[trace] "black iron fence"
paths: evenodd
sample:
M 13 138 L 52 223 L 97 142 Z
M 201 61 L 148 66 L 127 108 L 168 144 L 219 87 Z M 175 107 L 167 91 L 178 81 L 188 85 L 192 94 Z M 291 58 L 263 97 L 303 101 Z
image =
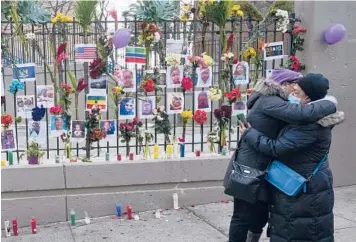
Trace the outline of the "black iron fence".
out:
M 66 65 L 62 66 L 58 74 L 59 83 L 69 83 L 67 67 L 79 78 L 84 77 L 88 82 L 88 64 L 79 64 L 74 61 L 74 45 L 84 43 L 84 37 L 82 29 L 76 22 L 68 23 L 60 28 L 51 24 L 37 25 L 28 25 L 23 28 L 23 34 L 34 33 L 35 38 L 44 56 L 39 56 L 35 49 L 32 45 L 22 43 L 19 36 L 14 35 L 14 26 L 12 22 L 2 22 L 3 37 L 7 42 L 2 44 L 2 77 L 4 81 L 4 93 L 6 100 L 1 112 L 17 116 L 16 105 L 16 97 L 7 91 L 12 79 L 12 68 L 14 64 L 31 63 L 36 63 L 36 80 L 32 82 L 25 82 L 25 89 L 16 95 L 36 95 L 36 85 L 51 85 L 49 74 L 45 67 L 45 63 L 53 64 L 53 54 L 49 49 L 51 39 L 56 47 L 63 41 L 67 41 L 67 51 L 69 55 Z M 204 47 L 202 43 L 203 36 L 201 24 L 195 21 L 186 23 L 174 21 L 158 23 L 163 36 L 164 46 L 170 48 L 169 39 L 182 40 L 181 54 L 190 55 L 199 55 L 204 51 L 214 59 L 212 82 L 214 86 L 221 86 L 219 71 L 222 66 L 218 27 L 211 24 L 204 35 Z M 136 46 L 138 42 L 139 29 L 140 21 L 124 21 L 116 23 L 111 21 L 92 22 L 92 24 L 87 43 L 95 43 L 100 36 L 120 27 L 125 27 L 131 29 L 132 39 L 129 45 Z M 211 107 L 212 112 L 208 113 L 208 122 L 203 129 L 204 137 L 200 135 L 200 128 L 193 121 L 187 126 L 186 146 L 193 151 L 197 148 L 204 149 L 207 142 L 206 137 L 207 132 L 212 130 L 214 121 L 213 110 L 219 107 L 220 103 L 212 102 Z M 234 22 L 227 30 L 228 35 L 234 33 L 234 40 L 230 50 L 241 58 L 241 51 L 255 30 L 258 22 L 242 20 L 238 23 Z M 41 146 L 46 155 L 47 159 L 52 158 L 54 154 L 58 155 L 65 149 L 59 137 L 50 138 L 50 118 L 48 110 L 45 117 L 46 127 L 46 141 Z M 15 151 L 17 159 L 26 150 L 29 144 L 29 119 L 25 119 L 19 124 L 15 123 L 16 147 Z M 277 32 L 275 23 L 269 26 L 264 26 L 261 37 L 267 42 L 283 41 L 285 47 L 284 54 L 290 54 L 291 39 L 290 35 Z M 115 65 L 119 65 L 123 68 L 134 69 L 138 73 L 142 73 L 142 66 L 137 64 L 129 64 L 125 63 L 124 49 L 119 49 L 115 51 L 113 60 L 109 60 L 108 69 L 112 74 Z M 98 142 L 96 148 L 96 156 L 100 156 L 102 152 L 119 153 L 125 146 L 120 140 L 118 132 L 115 140 Z M 169 116 L 173 127 L 172 136 L 182 136 L 182 121 L 179 114 L 174 114 Z M 265 71 L 283 65 L 283 60 L 264 61 L 258 75 L 262 78 L 266 75 Z M 185 93 L 184 109 L 194 109 L 194 93 L 203 89 L 194 87 L 192 91 Z M 80 94 L 79 106 L 84 108 L 79 112 L 79 120 L 85 120 L 85 96 L 88 92 L 87 88 L 84 93 Z M 176 89 L 169 89 L 165 87 L 160 95 L 162 102 L 155 105 L 162 105 L 167 107 L 167 93 L 179 91 Z M 71 147 L 74 155 L 80 156 L 84 150 L 85 143 L 78 143 Z M 229 146 L 233 147 L 238 142 L 238 131 L 234 134 L 228 133 Z M 158 55 L 154 54 L 151 63 L 165 70 L 165 64 L 160 62 Z M 107 112 L 102 114 L 104 119 L 116 119 L 113 111 L 108 108 Z M 156 132 L 154 142 L 162 146 L 166 143 Z M 144 123 L 145 129 L 150 129 L 155 122 L 145 119 Z M 129 145 L 135 148 L 136 154 L 140 153 L 138 141 L 136 140 Z M 234 128 L 238 123 L 236 117 L 232 117 L 230 126 Z M 255 66 L 250 62 L 250 72 L 255 72 Z M 137 88 L 140 84 L 140 79 L 142 75 L 138 75 L 137 82 Z M 114 105 L 108 98 L 108 106 Z M 239 88 L 246 90 L 247 86 L 240 86 Z M 135 94 L 136 104 L 139 96 Z M 2 151 L 2 155 L 6 155 L 6 151 Z M 164 48 L 164 55 L 168 51 Z

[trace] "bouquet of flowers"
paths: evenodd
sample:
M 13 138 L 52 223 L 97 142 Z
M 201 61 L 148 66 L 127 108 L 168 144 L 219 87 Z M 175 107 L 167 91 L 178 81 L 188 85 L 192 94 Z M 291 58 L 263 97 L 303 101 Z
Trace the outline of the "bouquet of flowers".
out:
M 50 114 L 53 115 L 62 115 L 64 111 L 63 112 L 62 106 L 58 105 L 54 105 L 56 106 L 52 106 L 49 110 Z
M 193 87 L 193 80 L 188 76 L 186 77 L 184 77 L 181 84 L 181 88 L 183 89 L 183 92 L 188 91 L 190 91 Z
M 91 145 L 93 142 L 97 142 L 106 137 L 106 133 L 102 131 L 99 127 L 99 122 L 101 118 L 100 111 L 100 109 L 95 105 L 94 104 L 87 118 L 86 119 L 85 126 L 87 130 L 86 139 L 86 156 L 85 160 L 90 162 L 90 155 Z
M 292 70 L 296 72 L 301 71 L 299 70 L 303 70 L 305 69 L 305 65 L 301 63 L 297 57 L 295 56 L 289 56 L 289 58 L 286 62 L 285 67 L 290 70 Z
M 169 135 L 171 135 L 171 131 L 172 127 L 169 120 L 168 114 L 164 111 L 164 107 L 162 106 L 158 107 L 158 108 L 153 110 L 154 117 L 153 120 L 155 123 L 154 127 L 156 132 L 159 133 L 164 134 L 165 139 L 166 143 L 171 143 L 170 140 Z
M 13 119 L 11 115 L 9 114 L 5 114 L 7 115 L 2 115 L 1 118 L 1 124 L 4 128 L 5 129 L 9 128 L 9 126 L 13 123 Z
M 183 120 L 183 139 L 185 139 L 186 127 L 189 122 L 190 118 L 191 120 L 193 116 L 193 114 L 191 110 L 184 110 L 181 114 L 181 116 Z
M 226 105 L 222 105 L 220 109 L 215 109 L 214 111 L 214 115 L 217 120 L 216 123 L 216 125 L 220 131 L 220 147 L 224 147 L 225 146 L 227 142 L 226 140 L 227 136 L 226 135 L 226 131 L 228 127 L 229 121 L 231 120 L 232 110 L 231 106 Z
M 181 59 L 181 55 L 179 54 L 169 54 L 165 59 L 167 66 L 178 66 L 180 63 Z
M 150 79 L 144 79 L 141 84 L 141 88 L 147 93 L 156 91 L 155 90 L 155 84 L 154 80 Z
M 15 95 L 16 95 L 17 92 L 21 90 L 24 90 L 24 83 L 20 81 L 17 79 L 13 79 L 10 84 L 9 88 L 9 92 Z
M 189 19 L 192 13 L 195 13 L 195 8 L 191 5 L 193 4 L 184 4 L 184 5 L 181 11 L 181 15 L 180 20 L 184 23 L 188 22 Z
M 156 24 L 152 23 L 142 23 L 140 26 L 141 32 L 139 36 L 138 37 L 139 45 L 142 45 L 146 47 L 150 48 L 154 42 L 157 42 L 162 39 L 162 35 Z
M 126 155 L 129 156 L 130 150 L 130 144 L 131 138 L 137 137 L 136 126 L 142 126 L 142 122 L 139 121 L 138 118 L 135 117 L 131 122 L 127 121 L 125 122 L 127 123 L 120 123 L 119 127 L 120 137 L 122 138 L 121 142 L 126 143 Z
M 222 96 L 222 92 L 219 88 L 213 87 L 211 88 L 210 89 L 208 94 L 208 98 L 212 101 L 216 101 L 220 100 Z
M 198 78 L 196 69 L 199 67 L 206 68 L 213 65 L 213 59 L 204 52 L 204 53 L 201 54 L 201 56 L 188 56 L 188 59 L 192 66 L 192 72 L 191 77 L 193 80 L 195 86 Z
M 144 158 L 147 159 L 150 155 L 150 151 L 149 146 L 152 141 L 153 141 L 154 137 L 154 135 L 150 132 L 147 130 L 145 130 L 144 133 L 144 140 L 145 144 L 144 153 Z
M 230 104 L 231 105 L 241 98 L 241 93 L 239 89 L 237 88 L 232 89 L 234 90 L 225 93 L 224 95 L 228 100 Z

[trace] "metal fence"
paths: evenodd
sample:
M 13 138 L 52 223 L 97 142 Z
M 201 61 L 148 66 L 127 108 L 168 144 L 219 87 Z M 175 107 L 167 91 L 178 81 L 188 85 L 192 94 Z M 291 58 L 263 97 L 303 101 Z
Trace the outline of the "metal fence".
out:
M 12 22 L 2 22 L 3 35 L 8 41 L 8 52 L 2 55 L 2 77 L 4 81 L 4 91 L 6 98 L 6 102 L 2 107 L 2 113 L 9 113 L 16 117 L 16 98 L 8 90 L 12 77 L 12 64 L 29 63 L 36 63 L 36 80 L 32 82 L 25 82 L 25 89 L 16 95 L 36 95 L 36 85 L 50 85 L 49 73 L 45 69 L 44 60 L 51 65 L 53 57 L 49 47 L 49 38 L 53 39 L 56 47 L 64 40 L 68 42 L 67 51 L 69 53 L 68 66 L 78 79 L 83 76 L 88 82 L 88 64 L 79 64 L 74 61 L 74 44 L 84 43 L 84 38 L 81 27 L 75 22 L 66 24 L 64 33 L 59 30 L 51 24 L 37 25 L 28 25 L 23 30 L 24 34 L 29 33 L 34 33 L 43 54 L 43 59 L 39 57 L 32 45 L 24 46 L 18 36 L 14 36 L 14 27 Z M 183 49 L 188 49 L 187 55 L 193 54 L 198 55 L 203 52 L 202 41 L 202 29 L 200 23 L 195 21 L 184 23 L 177 21 L 158 23 L 163 36 L 164 46 L 167 46 L 167 39 L 183 40 Z M 131 28 L 132 38 L 130 46 L 136 46 L 141 22 L 126 20 L 118 23 L 110 21 L 93 22 L 89 36 L 88 43 L 95 43 L 99 36 L 119 27 Z M 218 28 L 211 23 L 205 35 L 205 47 L 204 51 L 214 59 L 213 72 L 213 85 L 220 86 L 219 71 L 222 67 Z M 214 121 L 213 110 L 219 107 L 219 103 L 211 103 L 212 112 L 208 113 L 208 124 L 203 127 L 204 135 L 200 136 L 200 128 L 192 121 L 187 128 L 186 139 L 186 149 L 193 151 L 197 148 L 206 150 L 206 133 L 212 130 Z M 258 22 L 242 20 L 238 23 L 232 23 L 238 26 L 238 30 L 233 33 L 235 37 L 231 51 L 241 55 L 240 51 L 251 35 Z M 54 155 L 63 153 L 64 147 L 60 138 L 50 138 L 49 112 L 47 111 L 45 118 L 46 126 L 46 142 L 41 146 L 47 159 L 52 159 Z M 21 124 L 14 124 L 17 147 L 14 151 L 18 160 L 21 153 L 25 151 L 29 144 L 29 136 L 28 129 L 29 119 L 25 119 Z M 276 22 L 266 27 L 263 35 L 265 42 L 284 41 L 284 54 L 290 54 L 291 36 L 276 31 Z M 125 144 L 121 143 L 118 132 L 114 140 L 106 140 L 98 142 L 95 148 L 97 152 L 92 152 L 98 157 L 105 152 L 116 154 L 124 151 Z M 125 63 L 124 50 L 120 49 L 114 52 L 114 61 L 109 63 L 109 72 L 113 73 L 113 66 L 118 65 L 142 73 L 142 65 Z M 174 114 L 169 116 L 173 127 L 172 136 L 178 136 L 182 135 L 182 121 L 179 114 Z M 205 89 L 194 87 L 192 91 L 185 93 L 184 109 L 194 109 L 194 92 Z M 283 65 L 283 61 L 274 61 L 264 61 L 260 76 L 265 77 L 265 71 Z M 84 155 L 85 143 L 78 143 L 72 147 L 73 154 L 77 156 Z M 65 68 L 61 67 L 58 76 L 59 84 L 70 82 Z M 179 91 L 175 89 L 169 89 L 165 87 L 162 94 L 161 103 L 156 104 L 167 106 L 167 93 Z M 234 134 L 228 133 L 229 148 L 236 146 L 238 139 L 238 131 Z M 154 54 L 151 63 L 165 70 L 165 63 L 159 63 L 158 55 Z M 155 143 L 165 147 L 165 142 L 162 135 L 155 133 Z M 109 110 L 103 114 L 103 119 L 115 119 L 113 111 Z M 84 93 L 81 93 L 79 103 L 82 108 L 85 104 L 85 93 L 89 92 L 87 88 Z M 135 149 L 136 154 L 140 153 L 140 149 L 136 140 L 129 145 Z M 147 129 L 152 129 L 153 121 L 145 119 L 144 124 Z M 234 126 L 238 124 L 237 117 L 233 117 L 229 125 Z M 85 120 L 85 111 L 81 110 L 79 114 L 79 120 Z M 250 63 L 250 71 L 254 72 L 254 65 Z M 227 29 L 228 34 L 232 33 L 230 25 Z M 7 156 L 6 151 L 2 151 L 2 156 Z M 108 105 L 114 105 L 108 98 Z M 242 90 L 248 88 L 241 86 Z M 139 79 L 137 85 L 141 84 Z M 138 96 L 136 93 L 136 103 Z M 136 113 L 138 108 L 136 104 Z

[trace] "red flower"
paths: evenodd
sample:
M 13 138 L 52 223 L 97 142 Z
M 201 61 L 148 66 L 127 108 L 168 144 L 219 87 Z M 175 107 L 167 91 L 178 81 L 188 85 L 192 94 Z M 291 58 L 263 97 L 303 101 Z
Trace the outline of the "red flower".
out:
M 79 93 L 83 90 L 88 86 L 88 85 L 87 81 L 86 83 L 83 77 L 79 79 L 77 87 L 76 92 Z
M 135 126 L 134 128 L 135 125 L 132 123 L 127 123 L 126 126 L 126 130 L 129 131 L 134 131 Z
M 193 82 L 191 78 L 189 77 L 184 77 L 182 81 L 181 86 L 185 91 L 188 91 L 192 89 L 193 87 Z
M 101 58 L 97 58 L 93 60 L 94 61 L 90 63 L 89 67 L 90 73 L 90 77 L 94 79 L 97 79 L 101 74 L 105 73 L 106 70 L 105 63 Z
M 154 24 L 150 24 L 149 26 L 149 30 L 152 32 L 156 32 L 156 26 Z
M 216 119 L 220 120 L 222 117 L 222 115 L 220 109 L 215 109 L 214 111 L 214 115 Z
M 303 28 L 296 24 L 294 24 L 293 27 L 292 34 L 306 33 L 307 31 L 307 29 L 305 28 Z
M 117 11 L 114 9 L 113 9 L 109 11 L 108 14 L 110 16 L 116 21 L 118 20 Z
M 221 108 L 221 113 L 222 117 L 230 119 L 232 114 L 232 107 L 227 105 L 222 105 Z
M 58 115 L 63 113 L 63 110 L 61 106 L 60 105 L 56 105 L 52 107 L 51 107 L 49 111 L 50 111 L 50 114 L 54 115 Z
M 155 91 L 155 84 L 153 80 L 151 79 L 147 79 L 149 80 L 144 81 L 142 85 L 142 87 L 145 91 L 146 92 L 151 92 Z
M 226 52 L 228 52 L 228 51 L 232 46 L 233 44 L 234 34 L 230 34 L 230 35 L 227 41 Z
M 207 120 L 207 113 L 203 110 L 196 110 L 194 115 L 193 118 L 195 122 L 201 125 L 203 125 Z
M 7 114 L 6 115 L 2 115 L 1 118 L 1 124 L 6 128 L 7 128 L 13 123 L 13 119 L 11 115 Z
M 141 27 L 142 31 L 143 30 L 147 27 L 147 24 L 146 23 L 142 23 L 140 27 Z
M 233 91 L 227 92 L 223 95 L 229 100 L 230 103 L 236 102 L 235 101 L 241 97 L 241 93 L 239 89 L 236 88 L 232 90 Z
M 70 94 L 72 91 L 72 87 L 69 85 L 65 83 L 61 83 L 61 88 L 63 88 L 65 90 L 66 94 Z
M 126 128 L 126 124 L 124 123 L 120 123 L 119 129 L 121 130 L 125 130 Z
M 132 123 L 135 125 L 137 125 L 139 121 L 138 117 L 136 117 L 134 118 Z
M 239 60 L 236 56 L 233 60 L 233 64 L 237 64 L 239 61 Z
M 57 49 L 56 61 L 57 65 L 61 63 L 61 61 L 62 61 L 68 58 L 67 53 L 66 55 L 66 50 L 67 42 L 64 42 L 60 44 Z
M 184 143 L 185 141 L 184 137 L 179 137 L 178 140 L 180 143 Z
M 293 71 L 299 71 L 299 70 L 301 66 L 301 64 L 298 58 L 294 56 L 290 56 L 290 59 L 292 63 L 291 66 Z
M 91 133 L 89 137 L 89 138 L 92 142 L 96 142 L 101 140 L 102 139 L 106 137 L 106 132 L 104 132 L 99 128 L 94 128 Z

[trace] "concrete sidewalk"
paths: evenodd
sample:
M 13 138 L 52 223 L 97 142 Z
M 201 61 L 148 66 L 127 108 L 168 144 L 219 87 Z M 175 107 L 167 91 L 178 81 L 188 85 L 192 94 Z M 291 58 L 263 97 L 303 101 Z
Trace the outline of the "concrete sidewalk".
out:
M 21 228 L 18 237 L 2 238 L 2 241 L 11 242 L 23 241 L 24 242 L 94 242 L 98 241 L 113 242 L 149 242 L 149 241 L 162 242 L 227 242 L 228 229 L 233 206 L 233 202 L 221 202 L 221 203 L 202 205 L 189 207 L 177 210 L 166 210 L 162 212 L 161 218 L 157 219 L 153 211 L 140 213 L 140 221 L 121 220 L 115 217 L 111 217 L 92 219 L 90 225 L 85 225 L 83 221 L 78 221 L 78 225 L 73 227 L 66 223 L 54 224 L 46 226 L 38 226 L 38 233 L 34 235 L 31 234 L 30 228 Z M 335 189 L 336 200 L 334 209 L 335 217 L 335 241 L 345 241 L 349 242 L 356 241 L 356 186 L 350 186 Z M 265 235 L 261 241 L 268 241 Z

